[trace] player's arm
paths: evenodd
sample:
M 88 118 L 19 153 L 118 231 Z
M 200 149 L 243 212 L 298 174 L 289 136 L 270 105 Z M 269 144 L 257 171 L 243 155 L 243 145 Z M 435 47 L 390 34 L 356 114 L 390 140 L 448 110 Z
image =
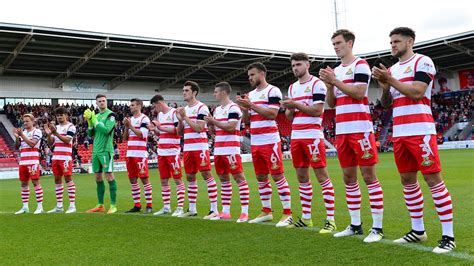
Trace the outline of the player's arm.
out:
M 285 111 L 285 116 L 286 116 L 288 120 L 292 121 L 294 117 L 295 110 L 290 108 L 287 108 Z
M 386 88 L 387 87 L 382 87 L 383 92 L 381 98 L 381 105 L 386 109 L 390 108 L 392 104 L 393 100 L 393 98 L 390 91 L 390 87 Z
M 427 73 L 423 72 L 415 74 L 415 81 L 411 84 L 403 83 L 391 76 L 387 79 L 387 83 L 394 88 L 407 97 L 413 100 L 421 100 L 424 96 L 429 84 L 431 81 L 431 77 Z
M 20 136 L 27 145 L 31 147 L 34 147 L 38 142 L 41 138 L 41 135 L 36 134 L 36 133 L 34 134 L 32 139 L 29 139 L 22 131 L 20 135 Z
M 123 138 L 124 140 L 128 140 L 129 138 L 129 127 L 125 126 L 123 132 Z
M 242 122 L 246 124 L 248 124 L 250 121 L 250 117 L 249 110 L 245 108 L 241 108 L 242 112 Z
M 269 119 L 276 119 L 277 115 L 278 115 L 279 107 L 275 108 L 267 108 L 260 106 L 257 105 L 253 103 L 251 103 L 250 108 L 259 114 Z M 278 102 L 282 99 L 281 98 L 277 98 Z
M 196 122 L 192 121 L 188 116 L 186 116 L 183 118 L 195 132 L 201 132 L 204 130 L 205 126 L 204 115 L 202 114 L 198 114 Z
M 139 138 L 143 138 L 144 135 L 143 128 L 144 123 L 141 124 L 139 129 L 134 128 L 136 127 L 130 126 L 129 129 L 133 132 L 134 132 L 137 137 Z M 145 127 L 146 129 L 146 125 L 145 123 Z M 128 131 L 127 134 L 128 135 Z M 128 136 L 126 137 L 128 138 Z
M 68 129 L 66 136 L 64 136 L 60 134 L 56 131 L 52 131 L 52 133 L 49 137 L 48 135 L 48 144 L 51 137 L 52 141 L 53 142 L 54 142 L 54 138 L 51 136 L 53 135 L 57 137 L 63 142 L 68 144 L 71 143 L 72 140 L 75 134 L 75 131 L 69 130 Z M 51 142 L 50 146 L 52 144 Z
M 236 130 L 236 127 L 238 123 L 238 120 L 234 120 L 226 122 L 220 121 L 216 121 L 215 119 L 213 123 L 214 125 L 214 126 L 218 127 L 223 130 L 228 132 L 232 132 Z M 238 119 L 238 115 L 236 114 L 237 116 L 233 119 Z M 232 113 L 228 115 L 230 117 Z
M 95 131 L 96 131 L 103 134 L 109 134 L 115 127 L 116 123 L 115 119 L 115 115 L 114 113 L 110 113 L 105 122 L 105 123 L 97 121 L 97 118 L 96 118 L 92 121 L 94 126 Z
M 350 85 L 343 82 L 337 79 L 336 79 L 334 83 L 334 87 L 335 85 L 340 91 L 349 96 L 357 100 L 362 100 L 365 96 L 366 92 L 368 88 L 368 84 L 367 83 L 363 84 Z M 368 82 L 369 75 L 362 74 L 360 75 L 364 75 L 365 76 L 360 79 L 365 81 L 363 82 Z M 355 81 L 357 82 L 357 77 L 355 77 Z M 357 76 L 357 74 L 354 75 Z
M 336 104 L 336 97 L 334 91 L 334 86 L 330 85 L 332 84 L 325 83 L 326 88 L 327 86 L 327 91 L 326 98 L 325 100 L 328 105 L 330 108 L 334 108 Z
M 173 117 L 174 127 L 164 127 L 159 124 L 157 125 L 157 129 L 163 132 L 170 133 L 170 134 L 174 134 L 179 133 L 179 129 L 178 131 L 179 125 L 179 120 L 175 111 L 172 116 Z
M 19 134 L 19 129 L 14 127 L 13 132 L 15 139 L 15 144 L 14 142 L 15 149 L 19 149 L 21 144 L 21 142 Z
M 184 133 L 184 124 L 183 120 L 179 120 L 177 128 L 177 131 L 179 135 L 183 135 Z

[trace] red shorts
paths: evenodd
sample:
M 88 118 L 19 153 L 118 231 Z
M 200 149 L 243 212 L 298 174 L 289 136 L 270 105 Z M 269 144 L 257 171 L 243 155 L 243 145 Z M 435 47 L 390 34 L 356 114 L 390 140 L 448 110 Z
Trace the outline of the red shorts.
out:
M 183 152 L 184 165 L 185 171 L 188 174 L 195 174 L 198 172 L 209 171 L 211 170 L 210 159 L 209 150 L 204 150 L 206 151 L 187 151 Z
M 138 178 L 145 179 L 149 177 L 148 164 L 148 159 L 146 158 L 132 157 L 127 157 L 126 160 L 126 165 L 128 173 L 128 177 L 131 179 L 134 178 Z
M 320 168 L 326 167 L 326 151 L 323 137 L 320 139 L 298 139 L 292 140 L 291 145 L 291 150 L 292 160 L 294 168 L 307 168 L 310 166 L 315 169 Z
M 251 146 L 253 166 L 254 166 L 254 170 L 257 175 L 262 174 L 270 174 L 274 175 L 283 173 L 284 171 L 282 160 L 281 142 L 273 144 L 261 145 L 255 145 Z
M 19 179 L 22 181 L 29 181 L 30 179 L 35 180 L 39 180 L 40 178 L 40 168 L 39 164 L 35 164 L 37 165 L 20 165 L 19 168 Z
M 169 156 L 158 156 L 158 167 L 161 180 L 162 179 L 168 179 L 172 177 L 175 179 L 181 179 L 182 175 L 180 157 L 179 155 L 173 155 Z
M 336 136 L 337 150 L 340 166 L 343 168 L 358 166 L 372 166 L 378 163 L 378 154 L 374 135 L 371 131 L 370 133 L 361 133 L 342 134 Z M 364 136 L 368 134 L 368 137 Z
M 242 163 L 240 154 L 236 154 L 232 155 L 215 155 L 214 158 L 214 163 L 217 175 L 229 174 L 236 175 L 234 174 L 239 174 L 243 172 Z
M 57 177 L 61 177 L 63 176 L 68 177 L 72 176 L 73 161 L 67 160 L 53 160 L 52 165 L 52 171 L 54 176 Z
M 393 138 L 394 152 L 395 160 L 399 173 L 415 172 L 419 171 L 423 174 L 433 174 L 441 171 L 441 164 L 439 159 L 436 135 L 419 135 L 417 136 L 411 136 L 397 137 Z

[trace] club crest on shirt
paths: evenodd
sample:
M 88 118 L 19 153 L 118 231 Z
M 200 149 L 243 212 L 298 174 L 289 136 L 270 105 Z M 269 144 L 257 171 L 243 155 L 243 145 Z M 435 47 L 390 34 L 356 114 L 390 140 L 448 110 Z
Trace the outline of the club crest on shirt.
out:
M 265 95 L 263 94 L 258 98 L 261 99 L 265 99 Z
M 196 108 L 195 111 L 194 109 L 192 113 L 194 116 L 197 112 Z
M 226 110 L 223 114 L 223 116 L 227 116 L 228 114 Z
M 406 74 L 412 72 L 412 70 L 410 66 L 409 66 L 405 69 L 404 74 Z
M 352 68 L 349 68 L 347 72 L 346 71 L 345 75 L 352 75 L 353 73 Z
M 166 119 L 166 121 L 171 121 L 172 120 L 170 116 L 169 115 Z
M 310 87 L 309 86 L 307 87 L 306 88 L 304 92 L 306 93 L 311 91 Z

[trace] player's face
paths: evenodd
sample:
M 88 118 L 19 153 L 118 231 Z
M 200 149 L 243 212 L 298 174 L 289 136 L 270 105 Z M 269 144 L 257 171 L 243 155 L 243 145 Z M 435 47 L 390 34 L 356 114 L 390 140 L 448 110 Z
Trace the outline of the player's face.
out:
M 31 129 L 33 126 L 33 120 L 29 117 L 24 117 L 23 120 L 23 127 L 26 129 Z
M 216 87 L 214 90 L 213 94 L 215 98 L 217 101 L 221 101 L 224 97 L 225 95 L 224 96 L 224 91 L 219 89 L 219 88 Z
M 252 69 L 248 70 L 248 78 L 251 85 L 251 87 L 258 87 L 261 83 L 264 77 L 264 72 L 259 70 L 255 68 L 250 68 Z
M 58 114 L 57 116 L 56 114 L 56 119 L 57 119 L 59 123 L 63 123 L 67 121 L 67 115 L 65 114 Z
M 153 102 L 153 106 L 155 110 L 155 111 L 160 112 L 162 111 L 162 106 L 160 102 L 159 101 L 154 103 Z
M 347 54 L 351 49 L 351 45 L 352 41 L 346 42 L 343 36 L 341 35 L 335 36 L 332 40 L 333 47 L 336 54 L 339 58 L 342 58 L 346 56 Z
M 183 89 L 183 97 L 184 101 L 190 101 L 195 98 L 195 95 L 193 91 L 192 91 L 190 86 L 184 86 Z
M 300 78 L 304 76 L 304 75 L 308 73 L 310 64 L 308 61 L 300 61 L 292 60 L 291 62 L 293 73 L 296 78 Z
M 131 113 L 134 114 L 138 113 L 141 109 L 141 106 L 134 101 L 132 102 L 130 102 L 130 107 L 129 105 Z
M 412 41 L 412 39 L 408 37 L 403 36 L 399 34 L 394 34 L 390 36 L 391 52 L 392 56 L 396 57 L 397 58 L 401 58 L 407 51 L 409 46 Z
M 107 101 L 105 97 L 100 97 L 102 98 L 97 98 L 96 100 L 96 104 L 99 108 L 100 109 L 106 109 L 107 105 Z

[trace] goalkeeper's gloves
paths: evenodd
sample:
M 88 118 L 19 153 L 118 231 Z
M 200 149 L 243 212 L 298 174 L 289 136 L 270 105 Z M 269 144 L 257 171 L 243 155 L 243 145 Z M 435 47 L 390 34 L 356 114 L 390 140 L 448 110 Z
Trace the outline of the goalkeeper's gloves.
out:
M 88 127 L 91 128 L 93 127 L 93 124 L 91 122 L 91 117 L 94 112 L 89 109 L 86 109 L 84 112 L 83 116 L 88 123 Z
M 98 124 L 97 114 L 96 116 L 95 112 L 91 112 L 91 116 L 90 121 L 91 125 L 94 126 Z

